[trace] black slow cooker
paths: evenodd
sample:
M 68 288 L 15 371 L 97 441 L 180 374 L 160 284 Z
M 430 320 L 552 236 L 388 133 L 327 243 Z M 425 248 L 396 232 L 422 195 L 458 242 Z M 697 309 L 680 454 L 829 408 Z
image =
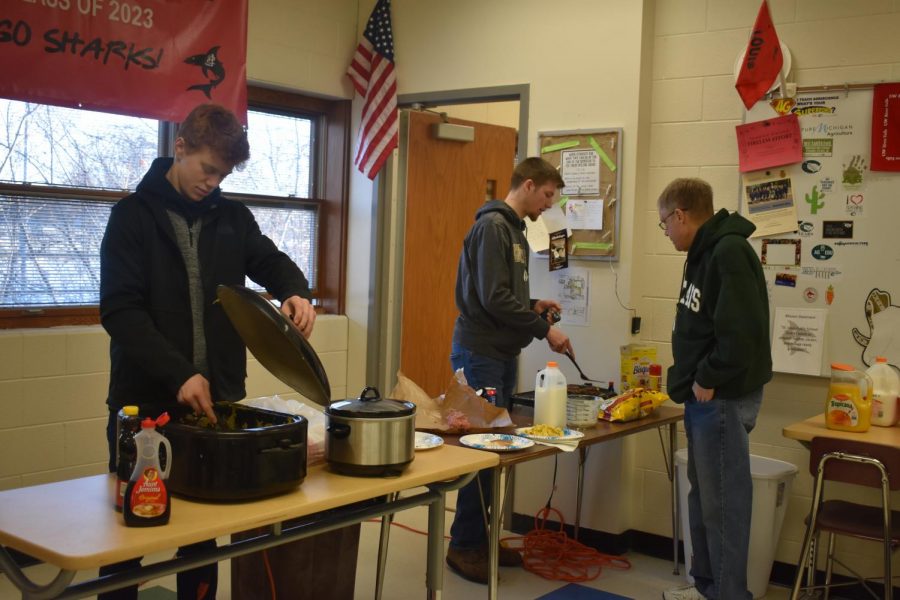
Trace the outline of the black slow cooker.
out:
M 233 501 L 251 499 L 290 491 L 302 482 L 306 474 L 307 448 L 307 420 L 300 416 L 291 415 L 230 403 L 215 403 L 214 408 L 218 422 L 214 425 L 203 415 L 194 415 L 189 407 L 180 406 L 170 411 L 170 421 L 160 429 L 172 445 L 172 468 L 166 485 L 172 493 L 198 499 L 220 501 Z

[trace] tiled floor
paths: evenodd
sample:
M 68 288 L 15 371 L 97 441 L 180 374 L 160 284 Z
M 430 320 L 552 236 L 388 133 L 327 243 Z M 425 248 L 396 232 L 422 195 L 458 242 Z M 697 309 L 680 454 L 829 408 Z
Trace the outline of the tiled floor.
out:
M 425 594 L 425 536 L 396 526 L 391 529 L 390 547 L 383 594 L 384 600 L 420 600 Z M 683 576 L 672 575 L 672 562 L 637 554 L 627 555 L 632 567 L 629 571 L 604 570 L 596 580 L 581 585 L 638 600 L 659 599 L 663 590 L 686 583 Z M 499 595 L 502 600 L 534 599 L 564 587 L 566 582 L 546 580 L 522 569 L 501 568 Z M 370 600 L 374 595 L 379 523 L 363 523 L 358 560 L 355 599 Z M 485 598 L 487 587 L 463 580 L 447 568 L 444 573 L 443 597 L 447 600 Z M 174 600 L 174 575 L 147 583 L 142 589 L 141 600 Z M 427 509 L 417 508 L 397 514 L 396 522 L 423 531 L 426 527 Z M 226 561 L 220 564 L 220 584 L 218 598 L 224 600 L 230 597 L 230 564 Z M 5 575 L 0 575 L 0 600 L 14 599 L 20 596 Z M 48 582 L 53 576 L 53 570 L 45 566 L 36 566 L 28 569 L 30 576 L 39 581 Z M 788 590 L 771 586 L 766 600 L 783 600 L 789 597 Z M 446 520 L 447 531 L 452 520 L 452 514 L 448 512 Z M 267 599 L 267 590 L 260 590 L 260 600 Z M 79 580 L 95 575 L 88 572 L 80 575 Z M 163 559 L 168 555 L 151 558 Z

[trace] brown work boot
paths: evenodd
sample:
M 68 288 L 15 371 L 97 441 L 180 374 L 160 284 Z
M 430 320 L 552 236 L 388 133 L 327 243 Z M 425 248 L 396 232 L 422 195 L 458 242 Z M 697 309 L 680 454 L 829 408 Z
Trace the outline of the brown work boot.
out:
M 524 563 L 520 552 L 512 548 L 503 547 L 502 543 L 499 547 L 499 553 L 498 560 L 499 566 L 510 567 L 520 567 Z
M 450 546 L 447 551 L 446 560 L 447 565 L 455 572 L 463 578 L 476 583 L 484 584 L 488 584 L 488 565 L 487 554 L 483 548 L 467 549 L 461 549 Z

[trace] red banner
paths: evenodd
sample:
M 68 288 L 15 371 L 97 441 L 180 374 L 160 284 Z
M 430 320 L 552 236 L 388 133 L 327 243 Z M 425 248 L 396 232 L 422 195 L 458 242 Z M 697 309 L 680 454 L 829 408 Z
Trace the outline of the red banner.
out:
M 0 97 L 180 122 L 196 105 L 212 101 L 230 108 L 246 124 L 246 41 L 248 0 L 3 0 L 0 19 Z
M 876 84 L 873 93 L 871 171 L 900 171 L 900 83 Z

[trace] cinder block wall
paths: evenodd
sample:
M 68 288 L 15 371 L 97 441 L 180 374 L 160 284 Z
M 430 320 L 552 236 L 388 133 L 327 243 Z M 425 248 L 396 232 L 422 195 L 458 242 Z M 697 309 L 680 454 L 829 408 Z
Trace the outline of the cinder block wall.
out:
M 655 201 L 663 187 L 675 176 L 700 176 L 712 183 L 717 208 L 736 209 L 739 182 L 734 127 L 743 121 L 743 105 L 734 89 L 733 65 L 746 41 L 760 4 L 759 0 L 660 0 L 656 1 L 650 142 L 641 160 L 648 185 L 647 196 L 638 199 L 635 218 L 636 262 L 633 291 L 645 320 L 643 339 L 656 345 L 665 368 L 671 363 L 670 334 L 684 256 L 674 251 L 668 239 L 659 231 Z M 893 33 L 900 27 L 900 5 L 897 1 L 768 0 L 780 39 L 792 50 L 793 70 L 790 79 L 801 86 L 900 80 L 900 48 Z M 790 462 L 801 470 L 794 482 L 775 560 L 795 564 L 799 555 L 812 488 L 807 449 L 781 435 L 784 426 L 822 412 L 827 386 L 827 379 L 777 373 L 765 390 L 765 399 L 756 429 L 751 436 L 752 453 Z M 671 529 L 663 503 L 668 497 L 668 485 L 655 434 L 649 433 L 631 444 L 637 473 L 635 528 L 668 536 Z M 880 545 L 842 541 L 838 544 L 849 565 L 867 572 L 879 569 Z M 845 488 L 846 493 L 876 501 L 875 495 Z
M 10 330 L 0 331 L 0 474 L 0 490 L 62 480 L 107 472 L 107 449 L 105 431 L 108 413 L 105 402 L 109 375 L 108 336 L 101 326 Z M 326 315 L 318 317 L 311 341 L 327 372 L 334 399 L 346 397 L 347 343 L 347 317 Z M 251 356 L 248 361 L 247 397 L 278 395 L 303 401 L 302 397 L 269 373 Z

